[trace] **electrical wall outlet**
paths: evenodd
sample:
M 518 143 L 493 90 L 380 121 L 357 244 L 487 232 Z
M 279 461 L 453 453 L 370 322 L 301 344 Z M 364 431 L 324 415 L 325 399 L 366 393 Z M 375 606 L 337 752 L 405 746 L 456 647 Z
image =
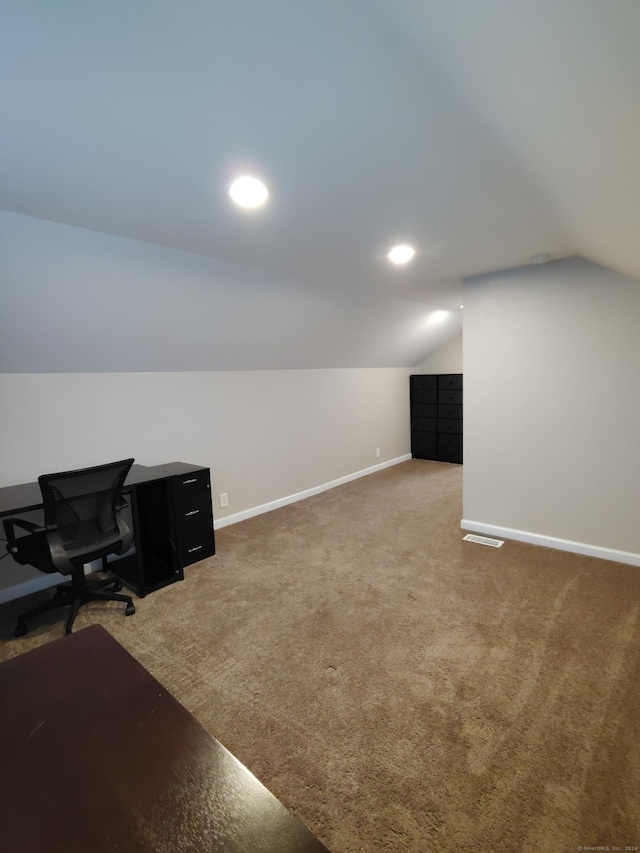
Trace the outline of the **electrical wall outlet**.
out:
M 227 507 L 229 502 L 228 499 L 228 493 L 221 493 L 219 497 L 220 497 L 220 506 L 223 507 Z
M 375 454 L 376 458 L 380 458 L 381 454 L 381 452 L 380 448 L 376 448 Z

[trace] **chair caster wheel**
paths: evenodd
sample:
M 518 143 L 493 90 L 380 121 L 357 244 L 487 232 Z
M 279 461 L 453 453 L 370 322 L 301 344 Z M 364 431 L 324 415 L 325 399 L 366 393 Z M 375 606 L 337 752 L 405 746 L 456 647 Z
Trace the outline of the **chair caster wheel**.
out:
M 127 604 L 125 611 L 125 615 L 128 616 L 135 614 L 135 606 L 132 602 L 131 604 Z
M 14 637 L 18 638 L 19 637 L 26 635 L 28 629 L 25 623 L 21 623 L 19 622 L 16 627 L 14 633 Z
M 122 590 L 123 586 L 122 582 L 119 580 L 115 581 L 112 586 L 112 591 L 114 592 L 118 592 Z

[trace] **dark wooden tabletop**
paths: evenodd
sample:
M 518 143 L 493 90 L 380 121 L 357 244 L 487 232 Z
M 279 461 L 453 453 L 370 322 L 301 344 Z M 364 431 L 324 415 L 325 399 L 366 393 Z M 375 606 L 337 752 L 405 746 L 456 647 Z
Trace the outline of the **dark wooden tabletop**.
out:
M 0 663 L 0 850 L 79 853 L 110 851 L 165 853 L 327 853 L 327 849 L 275 797 L 174 698 L 100 626 L 95 625 Z

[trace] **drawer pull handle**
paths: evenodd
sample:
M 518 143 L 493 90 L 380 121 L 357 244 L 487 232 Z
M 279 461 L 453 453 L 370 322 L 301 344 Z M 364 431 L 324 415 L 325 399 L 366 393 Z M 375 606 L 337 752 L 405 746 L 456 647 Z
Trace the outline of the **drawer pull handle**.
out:
M 195 510 L 193 510 L 186 513 L 185 514 L 186 517 L 191 516 L 192 516 L 199 513 L 201 511 L 197 509 Z
M 192 553 L 193 552 L 201 549 L 203 545 L 199 545 L 192 548 L 188 549 L 188 553 Z
M 190 484 L 196 482 L 197 482 L 197 478 L 193 478 L 181 482 L 184 484 Z

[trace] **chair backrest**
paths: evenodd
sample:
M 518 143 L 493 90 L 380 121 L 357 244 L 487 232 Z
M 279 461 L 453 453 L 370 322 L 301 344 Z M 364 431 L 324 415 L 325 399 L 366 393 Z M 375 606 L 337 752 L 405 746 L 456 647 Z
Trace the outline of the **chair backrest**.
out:
M 127 459 L 121 461 L 79 470 L 43 475 L 38 478 L 44 505 L 45 525 L 55 527 L 60 543 L 69 557 L 100 550 L 104 546 L 130 532 L 118 516 L 118 504 L 126 477 L 135 459 Z

